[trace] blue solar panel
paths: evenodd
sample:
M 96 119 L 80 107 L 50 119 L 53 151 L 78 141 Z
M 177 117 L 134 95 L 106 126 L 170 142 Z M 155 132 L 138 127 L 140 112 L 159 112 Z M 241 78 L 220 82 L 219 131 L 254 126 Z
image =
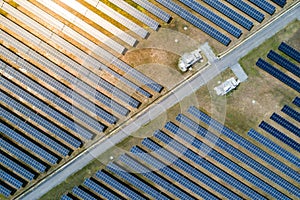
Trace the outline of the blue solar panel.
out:
M 197 133 L 209 140 L 212 138 L 214 138 L 212 142 L 217 146 L 218 146 L 244 163 L 263 175 L 276 183 L 289 191 L 297 196 L 300 195 L 300 190 L 293 185 L 286 181 L 276 174 L 247 155 L 218 137 L 205 129 L 193 121 L 183 115 L 179 114 L 176 119 Z M 259 157 L 268 163 L 284 173 L 292 178 L 297 181 L 300 181 L 300 177 L 298 173 L 285 165 L 259 148 L 254 145 L 240 136 L 220 124 L 212 119 L 216 123 L 210 123 L 210 127 L 211 127 L 230 138 L 236 138 L 234 141 L 236 142 L 246 149 Z
M 218 26 L 220 27 L 237 38 L 241 37 L 242 31 L 231 24 L 219 16 L 214 13 L 210 10 L 203 6 L 199 3 L 193 0 L 178 0 L 182 3 L 195 11 L 199 14 L 206 18 L 210 21 L 214 23 Z
M 283 57 L 275 52 L 276 51 L 271 50 L 268 54 L 267 57 L 278 64 L 279 65 L 283 67 L 295 75 L 299 77 L 300 77 L 300 68 L 296 65 Z
M 185 178 L 185 177 L 169 167 L 164 164 L 149 154 L 145 152 L 136 146 L 133 146 L 130 151 L 135 154 L 139 158 L 163 173 L 164 174 L 180 184 L 185 187 L 192 191 L 196 194 L 200 196 L 205 199 L 217 199 L 217 198 L 189 180 Z
M 271 15 L 274 14 L 275 10 L 276 10 L 275 6 L 274 6 L 268 2 L 264 0 L 248 0 L 252 3 L 263 10 L 267 12 L 267 13 Z
M 155 189 L 145 183 L 139 179 L 138 179 L 117 165 L 113 163 L 109 163 L 107 166 L 107 170 L 108 169 L 119 176 L 133 185 L 137 188 L 141 190 L 151 196 L 155 199 L 168 200 L 166 199 L 170 199 L 161 193 Z
M 186 193 L 175 186 L 171 183 L 167 181 L 159 176 L 153 173 L 151 169 L 145 167 L 140 164 L 133 159 L 128 156 L 124 154 L 119 157 L 119 160 L 126 164 L 128 166 L 135 171 L 141 174 L 156 184 L 162 187 L 168 191 L 173 194 L 180 199 L 185 199 L 194 200 L 194 198 L 190 196 Z
M 252 129 L 248 132 L 248 135 L 255 140 L 259 142 L 267 147 L 271 150 L 287 160 L 294 164 L 298 167 L 300 168 L 300 159 L 296 156 L 283 148 L 268 138 L 259 133 Z
M 4 71 L 10 75 L 10 76 L 15 78 L 21 82 L 32 90 L 38 93 L 49 100 L 56 104 L 63 109 L 73 116 L 88 124 L 88 126 L 92 127 L 96 130 L 102 133 L 105 127 L 101 124 L 75 107 L 69 103 L 65 101 L 59 97 L 55 95 L 37 83 L 31 80 L 27 77 L 11 67 L 0 61 L 0 65 L 5 65 L 5 67 Z
M 296 126 L 287 120 L 285 119 L 281 116 L 275 113 L 270 117 L 270 118 L 285 128 L 299 137 L 300 137 L 300 129 Z
M 253 26 L 253 22 L 252 22 L 232 9 L 228 7 L 228 6 L 217 0 L 202 0 L 206 3 L 217 10 L 221 13 L 223 14 L 240 25 L 245 28 L 249 31 Z
M 39 125 L 45 126 L 45 127 L 53 132 L 61 138 L 73 146 L 77 148 L 78 148 L 81 146 L 81 142 L 78 140 L 69 135 L 65 132 L 64 132 L 48 121 L 41 117 L 39 117 L 37 123 L 42 122 L 44 123 Z M 19 106 L 21 105 L 14 102 L 18 102 L 16 101 L 11 98 L 7 95 L 2 92 L 0 92 L 0 97 L 1 101 L 5 102 L 7 105 L 18 110 L 22 107 Z M 43 104 L 38 107 L 46 106 L 48 105 L 43 105 Z M 26 115 L 26 113 L 23 113 L 21 110 L 20 112 Z M 30 118 L 34 116 L 36 115 L 31 115 Z M 2 83 L 1 79 L 0 77 L 0 80 Z M 17 91 L 21 91 L 20 89 Z M 28 96 L 25 97 L 27 97 L 32 98 Z M 31 114 L 30 112 L 29 114 Z
M 182 8 L 182 7 L 170 0 L 155 0 L 159 3 L 178 15 L 182 18 L 209 35 L 226 46 L 228 46 L 231 41 L 230 38 L 224 35 L 209 25 L 204 22 L 188 11 Z
M 290 107 L 286 105 L 280 110 L 297 121 L 300 122 L 300 113 L 296 111 Z
M 298 62 L 300 62 L 300 52 L 298 52 L 298 51 L 287 44 L 283 42 L 282 42 L 278 48 L 278 49 L 284 53 Z
M 243 12 L 257 21 L 261 23 L 264 19 L 264 15 L 260 12 L 255 9 L 243 1 L 241 0 L 225 0 L 229 3 Z
M 0 170 L 0 179 L 1 179 L 5 181 L 11 185 L 15 188 L 20 189 L 23 185 L 23 183 L 17 179 L 12 176 L 8 173 L 1 169 Z
M 247 180 L 256 186 L 272 196 L 276 199 L 291 199 L 286 196 L 265 182 L 255 176 L 241 167 L 225 157 L 210 147 L 203 143 L 199 140 L 195 138 L 188 136 L 187 137 L 187 133 L 178 127 L 176 129 L 172 129 L 172 133 L 178 135 L 187 142 L 202 152 L 203 154 L 208 156 L 225 166 L 232 171 L 238 174 L 246 180 Z M 180 148 L 181 145 L 177 142 L 172 139 L 173 138 L 168 137 L 168 139 L 164 138 L 158 138 L 161 140 L 171 146 L 175 149 L 180 152 L 185 152 L 187 147 Z M 197 156 L 199 160 L 202 157 L 198 156 Z
M 185 162 L 178 157 L 173 154 L 157 144 L 148 138 L 145 138 L 142 142 L 142 144 L 148 148 L 153 152 L 157 153 L 158 154 L 163 158 L 174 165 L 175 165 L 185 171 L 186 173 L 191 175 L 197 179 L 204 184 L 221 194 L 228 199 L 241 199 L 240 197 L 233 193 L 229 190 L 221 185 L 217 182 L 207 176 L 200 171 L 196 169 L 191 165 Z
M 20 144 L 29 149 L 36 154 L 42 158 L 46 159 L 49 163 L 54 164 L 52 165 L 57 164 L 58 160 L 58 158 L 57 158 L 48 152 L 21 135 L 16 132 L 4 124 L 5 123 L 0 122 L 0 132 L 4 133 L 6 135 L 14 141 L 15 143 Z M 1 110 L 1 112 L 0 116 L 2 115 L 6 115 L 7 110 Z
M 294 140 L 290 138 L 272 126 L 267 123 L 263 121 L 262 121 L 259 126 L 261 128 L 275 137 L 292 148 L 299 152 L 300 152 L 300 144 L 298 143 Z
M 110 187 L 114 188 L 119 191 L 126 195 L 129 199 L 136 199 L 136 200 L 140 199 L 144 199 L 144 198 L 129 188 L 125 186 L 124 185 L 107 174 L 101 171 L 99 171 L 96 173 L 96 177 L 103 181 L 108 185 L 110 185 Z M 113 194 L 111 193 L 112 192 L 106 191 L 102 193 L 102 197 L 103 196 L 106 198 L 112 198 Z M 114 197 L 113 199 L 115 199 Z
M 8 168 L 12 169 L 15 172 L 19 174 L 25 178 L 29 180 L 33 180 L 33 179 L 35 175 L 30 172 L 26 169 L 10 159 L 1 153 L 0 154 L 0 163 Z
M 273 2 L 280 6 L 280 7 L 284 7 L 286 3 L 286 0 L 270 0 Z
M 72 193 L 81 198 L 85 200 L 95 200 L 97 199 L 93 197 L 89 194 L 78 187 L 74 187 L 72 190 Z
M 4 195 L 5 197 L 9 197 L 11 195 L 12 191 L 2 185 L 0 185 L 0 194 Z
M 61 196 L 60 200 L 74 200 L 72 198 L 66 195 L 62 195 L 64 196 Z
M 46 168 L 46 166 L 45 166 L 31 157 L 26 154 L 12 145 L 1 138 L 0 139 L 0 144 L 3 149 L 5 149 L 22 161 L 26 163 L 40 172 L 45 172 Z
M 300 98 L 299 97 L 295 97 L 295 98 L 292 103 L 299 107 L 300 107 Z
M 235 188 L 239 190 L 243 193 L 248 196 L 252 199 L 265 199 L 264 197 L 260 195 L 256 192 L 245 185 L 241 182 L 225 172 L 221 169 L 204 159 L 197 154 L 192 151 L 178 142 L 174 140 L 170 137 L 164 133 L 160 131 L 156 131 L 154 135 L 157 138 L 162 141 L 166 143 L 172 148 L 178 152 L 178 154 L 182 154 L 191 160 L 215 175 L 219 178 L 226 182 L 226 183 L 231 185 Z M 199 142 L 202 143 L 198 140 L 194 140 L 196 139 L 191 135 L 181 129 L 174 124 L 170 122 L 168 122 L 165 126 L 165 128 L 169 130 L 187 142 L 191 144 L 197 145 L 195 144 Z
M 262 59 L 260 57 L 259 59 L 256 63 L 256 65 L 270 74 L 287 85 L 294 89 L 298 92 L 300 92 L 300 83 L 294 79 L 287 75 Z

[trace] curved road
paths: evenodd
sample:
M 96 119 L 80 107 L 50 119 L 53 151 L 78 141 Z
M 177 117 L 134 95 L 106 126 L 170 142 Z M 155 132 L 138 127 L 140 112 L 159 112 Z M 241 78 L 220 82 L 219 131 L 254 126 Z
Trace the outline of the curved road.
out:
M 97 157 L 111 147 L 120 142 L 141 126 L 163 113 L 164 109 L 168 109 L 185 97 L 191 94 L 228 67 L 237 63 L 239 59 L 246 55 L 247 53 L 261 44 L 267 39 L 273 36 L 277 32 L 286 26 L 287 24 L 296 19 L 300 20 L 300 2 L 275 19 L 251 36 L 238 46 L 224 55 L 220 57 L 220 59 L 213 62 L 208 68 L 203 71 L 199 72 L 184 82 L 167 95 L 162 98 L 159 102 L 150 106 L 147 110 L 149 112 L 144 112 L 134 119 L 133 119 L 119 131 L 104 141 L 100 141 L 56 171 L 46 179 L 37 184 L 35 187 L 25 193 L 17 199 L 32 200 L 38 199 L 54 187 L 64 181 L 69 176 L 81 169 L 96 157 Z M 152 113 L 150 117 L 148 113 Z

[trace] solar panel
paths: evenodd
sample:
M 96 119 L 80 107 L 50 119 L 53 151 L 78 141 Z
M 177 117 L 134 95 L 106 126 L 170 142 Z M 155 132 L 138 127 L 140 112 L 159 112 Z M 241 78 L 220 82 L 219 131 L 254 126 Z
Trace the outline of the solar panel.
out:
M 165 22 L 167 22 L 167 23 L 171 20 L 171 16 L 167 13 L 156 6 L 150 2 L 146 0 L 147 1 L 143 0 L 133 0 L 133 2 L 134 2 L 146 9 L 148 11 L 156 16 Z
M 60 200 L 72 200 L 72 198 L 66 195 L 62 195 L 64 196 L 61 196 Z
M 9 168 L 15 172 L 19 174 L 23 177 L 29 180 L 34 180 L 32 179 L 36 176 L 34 174 L 30 172 L 26 169 L 18 164 L 1 153 L 0 154 L 0 162 L 2 166 L 7 166 L 5 167 Z
M 264 0 L 248 0 L 255 5 L 268 13 L 268 14 L 273 15 L 276 9 L 275 6 L 274 6 L 268 2 Z
M 214 136 L 216 137 L 212 141 L 215 145 L 219 147 L 241 161 L 261 174 L 268 178 L 297 196 L 299 194 L 300 190 L 293 185 L 286 181 L 276 174 L 247 155 L 223 140 L 205 129 L 193 121 L 181 114 L 175 118 L 180 122 L 188 127 L 205 138 L 209 140 Z M 215 121 L 216 120 L 211 119 L 210 127 L 211 127 L 230 138 L 236 138 L 235 142 L 236 142 L 249 151 L 262 159 L 269 164 L 273 166 L 295 180 L 300 182 L 300 177 L 298 173 L 265 152 L 251 143 L 222 125 Z M 232 136 L 227 136 L 230 134 Z
M 210 193 L 205 190 L 192 182 L 176 171 L 167 166 L 146 152 L 142 150 L 139 147 L 135 146 L 133 147 L 132 147 L 130 151 L 135 154 L 139 158 L 163 173 L 164 174 L 182 185 L 195 193 L 205 199 L 218 199 Z M 176 160 L 172 163 L 175 164 Z
M 283 148 L 268 138 L 259 133 L 252 129 L 248 132 L 248 136 L 264 145 L 271 150 L 287 160 L 294 164 L 298 167 L 300 167 L 300 159 L 296 156 Z
M 154 183 L 162 187 L 168 191 L 173 194 L 177 197 L 181 199 L 186 199 L 191 200 L 195 199 L 183 191 L 176 187 L 170 182 L 167 181 L 159 176 L 155 174 L 149 169 L 143 166 L 137 162 L 135 160 L 124 154 L 119 157 L 119 160 L 124 163 L 132 169 L 137 172 L 141 174 L 146 178 L 147 178 L 153 182 Z
M 226 182 L 228 184 L 239 190 L 243 193 L 248 196 L 252 199 L 265 199 L 265 198 L 241 182 L 225 172 L 220 167 L 216 166 L 204 159 L 200 156 L 189 149 L 180 143 L 174 140 L 170 137 L 161 131 L 155 131 L 154 136 L 160 140 L 165 143 L 179 154 L 182 154 L 200 166 L 204 168 L 210 172 L 214 174 L 219 178 Z M 178 136 L 184 140 L 188 143 L 193 144 L 197 146 L 196 143 L 201 143 L 201 142 L 188 133 L 184 131 L 171 122 L 168 122 L 165 126 L 165 128 Z
M 182 3 L 195 11 L 199 14 L 223 29 L 237 38 L 241 37 L 242 31 L 231 24 L 219 16 L 214 13 L 210 10 L 203 6 L 199 3 L 193 0 L 178 0 Z
M 12 191 L 9 189 L 0 184 L 0 194 L 4 195 L 5 197 L 9 197 L 11 195 Z
M 132 185 L 146 193 L 151 196 L 155 199 L 167 200 L 169 198 L 165 196 L 160 192 L 155 189 L 154 189 L 149 185 L 143 182 L 142 180 L 138 179 L 117 165 L 113 163 L 109 163 L 106 167 L 107 167 L 107 169 L 111 171 L 127 181 Z
M 99 10 L 105 14 L 109 16 L 126 27 L 130 30 L 138 35 L 143 38 L 144 38 L 148 37 L 149 33 L 149 32 L 145 30 L 145 29 L 133 22 L 129 19 L 119 13 L 110 7 L 100 1 L 96 0 L 97 1 L 91 0 L 84 0 L 87 2 L 92 5 Z
M 0 143 L 2 148 L 5 149 L 22 161 L 26 163 L 37 170 L 42 173 L 45 172 L 46 168 L 46 166 L 45 166 L 39 162 L 35 160 L 31 157 L 26 154 L 9 143 L 1 138 L 0 139 Z
M 290 107 L 286 105 L 280 110 L 297 121 L 300 122 L 300 113 L 296 111 Z
M 256 63 L 256 65 L 270 74 L 287 85 L 292 88 L 298 92 L 300 92 L 300 83 L 294 79 L 287 75 L 262 59 L 260 57 L 259 59 Z
M 234 10 L 228 7 L 228 6 L 217 0 L 203 0 L 203 2 L 204 2 L 212 7 L 229 18 L 237 23 L 248 30 L 249 32 L 253 26 L 253 22 L 252 22 Z
M 300 152 L 300 144 L 298 143 L 294 140 L 290 138 L 272 126 L 267 123 L 263 121 L 259 124 L 260 129 L 261 128 L 275 137 L 292 148 L 299 152 Z
M 299 97 L 295 97 L 295 98 L 292 103 L 299 107 L 300 107 L 300 98 Z
M 116 0 L 109 0 L 109 1 L 117 6 L 131 15 L 137 19 L 151 28 L 151 29 L 156 30 L 159 28 L 159 23 L 154 20 L 138 10 L 133 7 L 124 1 Z
M 273 2 L 280 6 L 280 7 L 284 7 L 286 3 L 286 0 L 270 0 Z
M 97 199 L 93 197 L 89 194 L 78 187 L 74 187 L 72 190 L 72 193 L 81 198 L 85 200 L 95 200 Z
M 129 45 L 131 46 L 135 46 L 136 45 L 138 41 L 133 37 L 124 31 L 120 29 L 108 21 L 101 17 L 97 14 L 92 11 L 83 5 L 76 1 L 62 0 L 61 0 L 62 2 L 70 7 L 87 18 L 100 26 L 111 33 L 116 37 L 125 42 Z
M 135 192 L 118 181 L 114 179 L 110 176 L 102 171 L 98 171 L 96 174 L 96 177 L 100 179 L 105 182 L 105 183 L 111 187 L 116 189 L 117 190 L 121 192 L 125 195 L 130 199 L 134 199 L 136 200 L 140 199 L 144 199 L 144 198 Z M 103 194 L 102 195 L 106 198 L 112 198 L 113 194 L 112 194 L 108 191 Z
M 275 52 L 276 51 L 271 50 L 267 55 L 268 58 L 275 62 L 279 65 L 283 67 L 295 75 L 299 77 L 300 77 L 300 68 L 296 65 L 283 57 Z
M 93 181 L 89 179 L 87 179 L 84 181 L 84 185 L 107 199 L 114 199 L 118 200 L 121 198 L 119 198 L 115 195 L 103 187 Z
M 161 156 L 164 159 L 183 170 L 188 174 L 192 175 L 193 177 L 197 179 L 204 184 L 211 188 L 215 191 L 221 194 L 228 199 L 241 199 L 240 197 L 233 193 L 229 190 L 221 185 L 220 184 L 198 170 L 193 167 L 192 164 L 193 163 L 189 164 L 185 162 L 178 157 L 173 154 L 157 144 L 148 138 L 146 138 L 142 141 L 142 145 L 146 146 L 147 148 Z
M 6 135 L 14 141 L 15 143 L 20 144 L 29 149 L 33 152 L 40 157 L 45 159 L 46 160 L 50 163 L 54 165 L 55 164 L 57 164 L 58 160 L 59 159 L 52 155 L 48 152 L 21 135 L 4 124 L 5 123 L 0 122 L 0 132 L 4 133 Z M 7 111 L 5 110 L 0 110 L 2 111 L 0 116 L 2 117 L 2 116 L 7 114 Z
M 231 41 L 229 37 L 226 36 L 209 25 L 198 18 L 194 15 L 177 4 L 170 0 L 155 0 L 159 3 L 179 16 L 185 20 L 201 30 L 209 35 L 218 41 L 226 46 L 228 46 Z
M 282 42 L 278 48 L 278 49 L 284 53 L 298 62 L 300 62 L 300 52 L 298 52 L 298 51 L 287 44 L 283 42 Z
M 15 188 L 20 189 L 23 185 L 23 183 L 17 179 L 13 177 L 13 176 L 1 169 L 0 170 L 0 178 L 5 181 L 11 185 Z
M 269 118 L 273 120 L 282 126 L 286 129 L 293 133 L 299 137 L 300 137 L 300 129 L 296 126 L 287 120 L 285 119 L 281 116 L 275 113 L 273 113 L 271 117 Z
M 238 174 L 243 178 L 264 191 L 272 196 L 277 199 L 290 199 L 270 185 L 258 178 L 257 177 L 238 165 L 233 162 L 216 151 L 199 140 L 195 138 L 192 140 L 186 140 L 189 144 L 190 143 L 201 152 L 205 155 L 210 157 L 217 162 L 223 165 L 232 171 Z M 173 140 L 172 139 L 170 143 L 170 136 L 168 140 L 164 140 L 164 143 L 171 145 L 180 152 L 182 152 L 186 151 L 186 147 L 180 150 L 180 145 L 179 147 L 178 143 Z M 179 133 L 181 134 L 182 132 L 180 128 L 172 132 L 175 134 Z M 185 137 L 179 136 L 181 137 L 185 140 L 187 138 Z M 202 157 L 196 156 L 200 158 Z
M 229 3 L 243 12 L 252 18 L 261 23 L 264 19 L 264 15 L 260 12 L 255 9 L 243 1 L 241 0 L 225 0 Z

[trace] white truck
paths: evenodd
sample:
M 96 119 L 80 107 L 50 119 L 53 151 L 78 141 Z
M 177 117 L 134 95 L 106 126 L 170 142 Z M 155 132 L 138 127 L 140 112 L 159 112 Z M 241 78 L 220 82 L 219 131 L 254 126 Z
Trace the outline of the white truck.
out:
M 240 82 L 239 80 L 234 78 L 235 77 L 233 77 L 229 79 L 224 82 L 218 86 L 213 89 L 216 91 L 217 95 L 221 95 L 222 96 L 228 93 L 232 90 L 236 88 L 239 84 Z
M 182 72 L 186 72 L 189 69 L 191 69 L 191 66 L 197 62 L 199 62 L 197 61 L 203 62 L 203 57 L 202 57 L 200 48 L 197 49 L 193 51 L 188 53 L 184 53 L 180 58 L 178 63 L 178 67 Z

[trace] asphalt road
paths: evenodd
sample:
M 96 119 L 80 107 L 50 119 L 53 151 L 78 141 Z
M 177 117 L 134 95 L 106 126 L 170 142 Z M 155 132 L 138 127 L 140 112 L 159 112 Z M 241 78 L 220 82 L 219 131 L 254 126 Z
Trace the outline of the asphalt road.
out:
M 118 132 L 109 138 L 94 145 L 58 170 L 51 175 L 46 179 L 37 184 L 36 186 L 22 195 L 19 199 L 30 200 L 38 199 L 54 187 L 64 181 L 67 177 L 76 172 L 86 165 L 92 160 L 125 138 L 140 127 L 148 122 L 152 119 L 161 114 L 167 109 L 171 107 L 180 101 L 185 97 L 191 94 L 228 67 L 237 63 L 238 60 L 244 56 L 250 51 L 262 43 L 284 27 L 289 23 L 297 18 L 300 20 L 300 3 L 299 3 L 288 11 L 251 36 L 236 48 L 221 57 L 217 60 L 211 63 L 210 67 L 196 74 L 188 80 L 187 80 L 164 97 L 158 102 L 151 106 L 144 112 L 125 126 Z

